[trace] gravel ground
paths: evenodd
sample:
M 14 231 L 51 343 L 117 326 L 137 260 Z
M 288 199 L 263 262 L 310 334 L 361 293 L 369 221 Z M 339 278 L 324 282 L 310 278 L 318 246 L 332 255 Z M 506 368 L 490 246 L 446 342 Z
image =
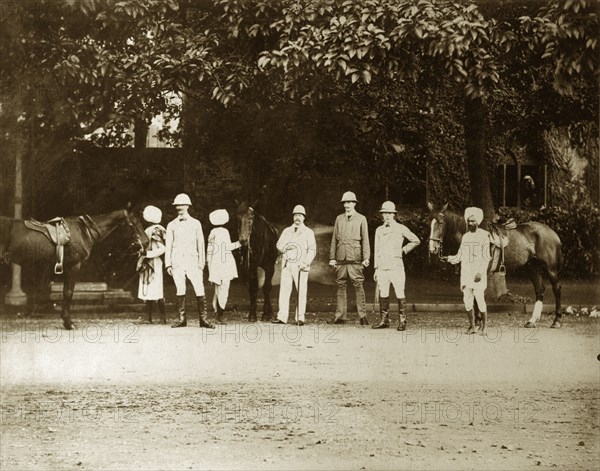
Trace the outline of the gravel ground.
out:
M 80 319 L 76 331 L 61 330 L 59 319 L 24 319 L 3 316 L 0 350 L 1 416 L 0 470 L 48 469 L 518 469 L 529 468 L 596 469 L 600 468 L 599 391 L 600 321 L 587 318 L 567 318 L 563 330 L 548 329 L 552 317 L 544 316 L 538 330 L 524 330 L 522 314 L 493 314 L 488 337 L 464 334 L 464 313 L 423 313 L 411 316 L 408 332 L 400 333 L 393 329 L 377 331 L 356 325 L 330 326 L 323 322 L 329 315 L 309 315 L 305 327 L 243 323 L 241 312 L 213 331 L 198 328 L 196 322 L 183 329 L 137 323 L 137 317 L 107 318 L 106 314 Z

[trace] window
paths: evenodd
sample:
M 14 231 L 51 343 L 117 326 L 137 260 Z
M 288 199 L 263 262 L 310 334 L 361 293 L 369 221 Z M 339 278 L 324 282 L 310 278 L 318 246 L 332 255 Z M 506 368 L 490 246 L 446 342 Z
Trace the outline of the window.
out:
M 526 209 L 538 209 L 543 206 L 547 205 L 547 165 L 516 164 L 504 164 L 497 167 L 496 184 L 496 205 Z

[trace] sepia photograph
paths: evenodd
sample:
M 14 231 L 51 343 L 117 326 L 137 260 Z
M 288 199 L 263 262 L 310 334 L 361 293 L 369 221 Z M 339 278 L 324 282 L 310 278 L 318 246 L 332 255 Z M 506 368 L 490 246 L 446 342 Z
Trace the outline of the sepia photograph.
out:
M 457 470 L 600 469 L 600 0 L 0 0 L 0 470 Z

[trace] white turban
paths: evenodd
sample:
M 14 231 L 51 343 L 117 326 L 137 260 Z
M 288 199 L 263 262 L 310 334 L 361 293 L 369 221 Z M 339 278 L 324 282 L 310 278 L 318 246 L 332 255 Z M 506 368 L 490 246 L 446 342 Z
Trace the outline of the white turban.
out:
M 162 214 L 161 210 L 157 207 L 150 205 L 144 208 L 143 213 L 143 219 L 150 223 L 157 224 L 161 223 Z
M 209 214 L 209 219 L 211 223 L 215 226 L 218 226 L 226 224 L 229 220 L 229 216 L 227 211 L 224 209 L 219 209 L 214 211 Z
M 473 217 L 478 225 L 480 225 L 483 219 L 483 210 L 477 207 L 469 207 L 465 209 L 464 218 L 467 223 L 470 217 Z

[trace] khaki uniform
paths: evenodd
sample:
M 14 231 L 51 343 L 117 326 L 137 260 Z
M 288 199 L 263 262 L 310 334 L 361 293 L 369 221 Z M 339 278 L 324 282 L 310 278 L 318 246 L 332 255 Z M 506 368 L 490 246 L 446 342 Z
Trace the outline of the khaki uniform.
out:
M 355 211 L 348 216 L 344 213 L 336 217 L 330 250 L 330 260 L 336 260 L 337 308 L 335 316 L 347 321 L 347 297 L 346 286 L 348 278 L 352 281 L 356 294 L 356 301 L 358 313 L 361 318 L 366 316 L 366 300 L 363 286 L 364 278 L 364 267 L 361 262 L 370 258 L 370 245 L 368 235 L 368 227 L 366 217 Z
M 377 228 L 375 233 L 374 250 L 374 267 L 376 271 L 380 297 L 388 298 L 390 285 L 393 285 L 396 296 L 399 300 L 405 298 L 405 273 L 403 259 L 403 255 L 408 253 L 421 243 L 417 236 L 413 233 L 405 226 L 393 220 L 389 225 L 385 224 Z M 404 247 L 404 239 L 409 241 Z

